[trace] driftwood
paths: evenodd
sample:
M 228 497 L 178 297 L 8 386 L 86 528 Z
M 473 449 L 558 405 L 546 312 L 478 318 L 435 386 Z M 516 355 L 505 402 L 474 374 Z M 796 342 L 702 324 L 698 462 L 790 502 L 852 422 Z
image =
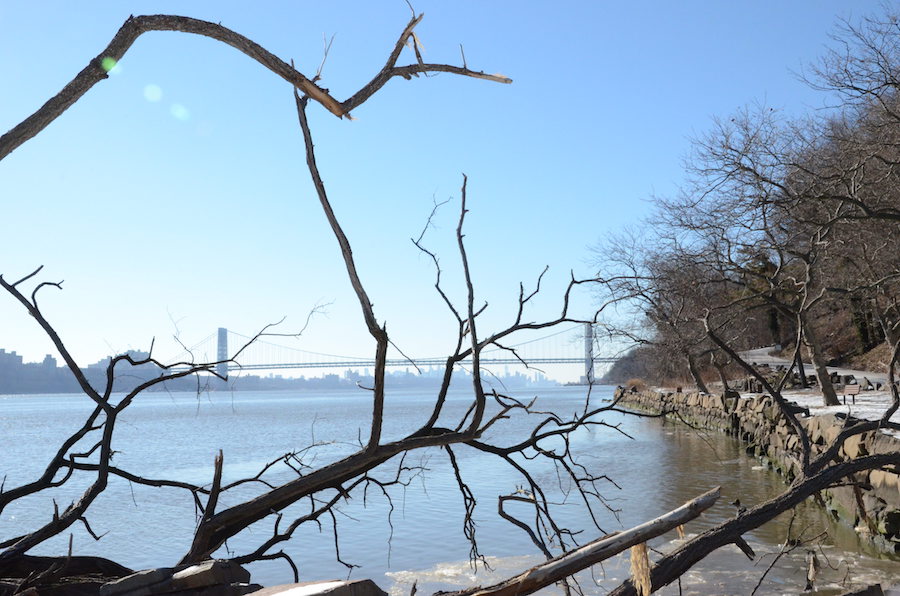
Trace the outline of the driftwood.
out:
M 570 552 L 566 553 L 510 579 L 486 588 L 477 587 L 472 589 L 454 592 L 442 592 L 446 596 L 517 596 L 531 593 L 558 582 L 580 571 L 605 560 L 631 547 L 663 534 L 695 518 L 715 504 L 720 495 L 720 487 L 716 487 L 679 507 L 661 516 L 625 531 L 600 538 Z
M 45 571 L 55 564 L 65 563 L 65 571 L 67 576 L 98 575 L 111 578 L 122 577 L 133 573 L 133 571 L 113 561 L 101 557 L 87 556 L 52 557 L 23 555 L 15 559 L 7 566 L 3 568 L 3 577 L 7 579 L 22 578 Z

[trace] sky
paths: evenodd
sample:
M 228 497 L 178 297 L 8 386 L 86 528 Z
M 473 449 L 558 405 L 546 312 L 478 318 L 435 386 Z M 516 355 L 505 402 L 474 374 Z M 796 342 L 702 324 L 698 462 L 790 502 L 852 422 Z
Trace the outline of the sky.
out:
M 761 102 L 797 116 L 822 108 L 824 99 L 797 76 L 821 56 L 840 17 L 854 19 L 883 11 L 876 1 L 619 2 L 413 1 L 424 18 L 416 30 L 428 62 L 460 63 L 460 44 L 470 68 L 510 76 L 512 86 L 448 75 L 392 81 L 344 121 L 314 105 L 309 110 L 319 166 L 337 216 L 344 227 L 378 318 L 405 354 L 443 356 L 455 345 L 455 322 L 434 291 L 434 267 L 409 241 L 422 232 L 434 202 L 447 200 L 425 236 L 425 244 L 441 256 L 446 293 L 463 307 L 465 294 L 454 238 L 463 173 L 468 176 L 467 248 L 478 302 L 490 305 L 478 322 L 481 334 L 504 327 L 513 319 L 520 281 L 530 288 L 547 265 L 541 293 L 525 319 L 556 318 L 570 273 L 589 278 L 594 270 L 591 246 L 649 213 L 649 197 L 676 193 L 691 140 L 744 105 Z M 155 337 L 155 354 L 164 359 L 179 352 L 172 335 L 191 346 L 223 326 L 247 335 L 282 318 L 281 332 L 299 331 L 315 307 L 324 306 L 299 338 L 278 340 L 293 347 L 332 354 L 371 355 L 374 348 L 309 178 L 290 85 L 254 61 L 215 40 L 181 33 L 155 32 L 140 36 L 111 75 L 42 132 L 0 162 L 0 273 L 12 281 L 43 265 L 42 281 L 65 280 L 62 291 L 41 292 L 42 309 L 82 366 L 126 349 L 147 349 Z M 221 23 L 257 42 L 311 77 L 322 62 L 324 41 L 333 37 L 320 84 L 340 100 L 350 96 L 380 69 L 411 14 L 406 2 L 168 2 L 0 2 L 0 130 L 7 131 L 42 105 L 104 48 L 129 14 L 176 13 Z M 55 352 L 31 317 L 10 296 L 0 296 L 0 346 L 35 361 Z M 571 315 L 589 318 L 595 305 L 588 289 L 573 297 Z M 407 49 L 398 63 L 416 60 Z

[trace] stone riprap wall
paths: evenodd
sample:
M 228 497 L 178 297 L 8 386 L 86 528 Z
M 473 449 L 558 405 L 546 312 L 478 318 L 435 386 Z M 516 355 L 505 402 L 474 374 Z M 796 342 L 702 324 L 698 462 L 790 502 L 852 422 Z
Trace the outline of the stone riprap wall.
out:
M 771 397 L 766 395 L 747 398 L 725 398 L 719 395 L 691 393 L 667 393 L 654 391 L 634 392 L 621 389 L 615 394 L 622 406 L 655 413 L 664 413 L 673 418 L 680 417 L 694 426 L 721 431 L 731 435 L 745 444 L 747 452 L 760 458 L 790 481 L 800 470 L 800 440 Z M 854 476 L 859 486 L 844 486 L 828 489 L 821 493 L 826 506 L 835 516 L 865 534 L 869 534 L 878 545 L 892 552 L 900 552 L 900 475 L 885 471 L 874 470 Z M 900 451 L 900 439 L 880 432 L 868 432 L 847 439 L 838 454 L 844 460 L 866 455 Z M 797 417 L 809 435 L 814 455 L 821 452 L 838 434 L 844 423 L 843 419 L 831 414 L 810 417 L 801 412 Z

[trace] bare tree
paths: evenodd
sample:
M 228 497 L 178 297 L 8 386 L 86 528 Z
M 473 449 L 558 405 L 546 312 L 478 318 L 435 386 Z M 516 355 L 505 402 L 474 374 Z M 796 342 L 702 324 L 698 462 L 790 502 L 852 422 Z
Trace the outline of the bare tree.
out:
M 694 181 L 680 197 L 659 202 L 661 212 L 651 233 L 668 239 L 703 270 L 737 287 L 730 304 L 710 305 L 701 317 L 707 338 L 769 394 L 798 444 L 796 475 L 785 492 L 701 534 L 670 553 L 661 555 L 651 570 L 651 591 L 669 584 L 713 550 L 738 540 L 744 532 L 762 525 L 824 488 L 857 484 L 860 470 L 897 470 L 900 452 L 842 456 L 842 449 L 849 439 L 862 433 L 900 427 L 890 419 L 900 408 L 896 375 L 899 346 L 896 335 L 895 286 L 897 271 L 895 244 L 897 213 L 896 181 L 898 113 L 896 109 L 900 35 L 896 14 L 883 19 L 867 19 L 858 27 L 846 23 L 839 51 L 829 54 L 818 73 L 820 86 L 841 96 L 843 112 L 822 120 L 780 124 L 769 110 L 740 114 L 716 125 L 716 130 L 700 142 L 688 165 Z M 848 416 L 843 427 L 823 445 L 818 445 L 781 393 L 792 370 L 788 369 L 774 382 L 740 356 L 738 345 L 722 331 L 719 308 L 744 306 L 748 311 L 769 306 L 796 319 L 795 362 L 799 362 L 801 341 L 806 341 L 821 381 L 828 378 L 815 319 L 828 305 L 871 312 L 879 321 L 892 351 L 887 368 L 891 399 L 876 419 L 862 421 Z M 612 592 L 617 595 L 641 593 L 630 580 Z M 829 384 L 823 382 L 826 404 L 837 404 Z M 631 299 L 627 291 L 619 293 L 623 299 Z
M 595 285 L 605 328 L 613 335 L 639 346 L 651 346 L 665 355 L 657 365 L 659 380 L 663 380 L 671 372 L 666 367 L 677 361 L 684 364 L 698 391 L 709 392 L 700 369 L 707 360 L 724 366 L 728 358 L 708 339 L 703 323 L 704 317 L 711 313 L 720 332 L 728 337 L 731 345 L 738 345 L 752 328 L 755 318 L 751 308 L 736 301 L 734 296 L 740 294 L 741 286 L 707 268 L 703 260 L 675 238 L 658 233 L 659 227 L 645 233 L 633 232 L 616 235 L 595 250 L 599 270 Z
M 802 126 L 781 124 L 771 109 L 761 108 L 755 111 L 744 111 L 725 121 L 718 121 L 713 131 L 697 142 L 689 165 L 690 181 L 679 198 L 659 200 L 659 224 L 666 235 L 689 239 L 682 243 L 708 273 L 741 289 L 734 301 L 755 310 L 770 309 L 792 319 L 797 330 L 796 345 L 806 344 L 826 405 L 838 405 L 838 400 L 827 370 L 827 358 L 820 339 L 817 318 L 833 284 L 825 278 L 827 249 L 835 236 L 835 227 L 847 210 L 839 204 L 834 211 L 819 200 L 821 192 L 819 180 L 797 165 L 812 152 L 815 142 Z
M 296 565 L 280 547 L 299 527 L 331 517 L 337 542 L 335 504 L 355 492 L 374 488 L 389 498 L 389 487 L 407 482 L 412 468 L 404 462 L 407 453 L 428 448 L 445 450 L 466 506 L 464 526 L 474 560 L 481 558 L 473 521 L 477 503 L 465 480 L 466 471 L 454 454 L 460 449 L 473 449 L 499 459 L 519 475 L 529 498 L 514 494 L 498 496 L 499 514 L 526 533 L 550 562 L 523 580 L 510 580 L 529 592 L 554 582 L 565 582 L 572 573 L 691 519 L 714 503 L 719 493 L 704 495 L 658 522 L 613 539 L 603 537 L 572 553 L 577 532 L 557 524 L 551 489 L 541 484 L 531 470 L 535 460 L 548 462 L 557 469 L 560 481 L 571 484 L 589 511 L 606 506 L 600 489 L 609 479 L 587 468 L 572 454 L 569 437 L 583 427 L 608 426 L 599 416 L 616 405 L 595 406 L 588 395 L 581 410 L 567 417 L 545 411 L 488 386 L 482 379 L 481 355 L 485 349 L 503 349 L 526 363 L 508 343 L 519 332 L 549 328 L 567 322 L 590 322 L 568 314 L 571 292 L 586 281 L 571 279 L 564 290 L 558 317 L 538 322 L 529 319 L 529 305 L 541 290 L 542 273 L 532 290 L 521 285 L 517 305 L 507 327 L 482 333 L 478 319 L 488 306 L 480 303 L 471 277 L 463 230 L 468 211 L 466 181 L 464 176 L 456 235 L 460 268 L 464 274 L 464 304 L 454 304 L 443 289 L 437 257 L 427 249 L 421 236 L 414 244 L 435 260 L 436 289 L 458 324 L 454 350 L 446 358 L 443 378 L 425 425 L 407 436 L 390 442 L 383 439 L 386 357 L 392 343 L 385 324 L 377 318 L 352 254 L 351 246 L 333 210 L 317 164 L 307 111 L 311 100 L 340 117 L 347 116 L 393 77 L 443 72 L 507 83 L 509 79 L 460 67 L 423 62 L 414 29 L 423 17 L 415 14 L 402 31 L 383 68 L 352 97 L 340 103 L 315 82 L 252 41 L 220 25 L 183 17 L 159 15 L 129 18 L 109 45 L 56 96 L 0 139 L 0 159 L 40 131 L 106 76 L 106 65 L 122 57 L 136 37 L 147 31 L 168 30 L 199 34 L 227 43 L 263 64 L 291 84 L 306 155 L 306 164 L 320 203 L 336 239 L 367 328 L 375 343 L 375 372 L 371 395 L 372 412 L 369 432 L 354 453 L 317 468 L 295 467 L 296 477 L 276 485 L 267 474 L 279 460 L 291 464 L 300 454 L 278 457 L 253 476 L 223 485 L 221 454 L 215 459 L 211 486 L 144 477 L 139 471 L 121 469 L 112 464 L 116 423 L 119 415 L 139 398 L 142 391 L 168 380 L 201 373 L 215 376 L 217 362 L 161 364 L 152 357 L 138 361 L 125 354 L 110 359 L 105 389 L 93 388 L 36 302 L 41 289 L 59 284 L 37 281 L 29 297 L 21 292 L 26 282 L 34 282 L 39 270 L 12 283 L 0 279 L 3 289 L 19 301 L 52 340 L 95 408 L 80 428 L 62 443 L 40 478 L 24 485 L 0 491 L 0 508 L 28 495 L 67 483 L 77 473 L 93 473 L 95 480 L 81 498 L 43 526 L 0 542 L 0 576 L 25 568 L 24 588 L 57 579 L 68 560 L 51 562 L 26 555 L 31 549 L 80 521 L 88 527 L 90 508 L 114 476 L 134 483 L 185 490 L 201 513 L 190 547 L 179 562 L 192 564 L 215 556 L 227 540 L 265 518 L 272 518 L 272 534 L 249 553 L 229 555 L 237 563 L 282 558 L 298 573 Z M 452 375 L 465 362 L 472 372 L 472 399 L 462 418 L 453 419 L 444 411 Z M 531 433 L 508 444 L 486 442 L 486 431 L 514 414 L 535 420 Z M 149 364 L 159 367 L 159 375 L 130 389 L 123 398 L 114 398 L 118 366 Z M 249 484 L 262 489 L 256 494 L 223 508 L 224 497 Z M 533 510 L 528 524 L 504 507 L 517 502 Z M 285 520 L 286 507 L 302 502 L 309 504 L 307 513 Z M 404 47 L 411 47 L 417 62 L 407 66 L 395 66 Z M 564 564 L 554 559 L 553 549 L 562 551 Z M 116 567 L 109 562 L 97 562 L 99 566 Z M 237 361 L 240 351 L 228 361 Z

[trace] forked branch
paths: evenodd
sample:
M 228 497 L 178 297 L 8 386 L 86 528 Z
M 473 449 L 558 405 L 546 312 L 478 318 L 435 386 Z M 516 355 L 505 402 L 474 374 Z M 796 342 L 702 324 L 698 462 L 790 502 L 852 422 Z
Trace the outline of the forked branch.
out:
M 398 76 L 406 79 L 429 72 L 444 72 L 502 83 L 512 83 L 510 78 L 500 75 L 494 75 L 450 65 L 417 63 L 398 67 L 396 63 L 401 52 L 423 15 L 414 16 L 404 29 L 385 65 L 372 80 L 342 103 L 308 77 L 252 40 L 220 24 L 188 17 L 171 15 L 146 15 L 128 18 L 107 46 L 59 92 L 34 113 L 0 137 L 0 161 L 21 145 L 39 133 L 83 96 L 95 85 L 108 77 L 108 71 L 119 61 L 142 34 L 153 31 L 174 31 L 205 36 L 231 46 L 259 63 L 340 118 L 349 117 L 351 111 L 365 102 L 392 78 Z

